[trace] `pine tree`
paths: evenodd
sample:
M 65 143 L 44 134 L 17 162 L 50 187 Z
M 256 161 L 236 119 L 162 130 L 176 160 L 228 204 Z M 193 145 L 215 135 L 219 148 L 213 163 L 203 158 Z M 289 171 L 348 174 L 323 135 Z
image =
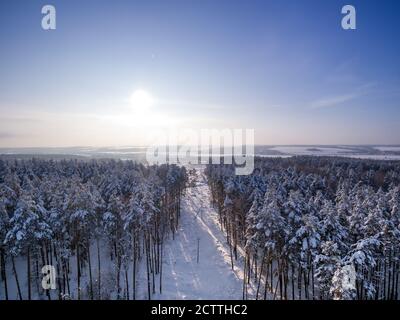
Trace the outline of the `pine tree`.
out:
M 332 280 L 339 265 L 341 260 L 340 253 L 339 249 L 337 244 L 332 241 L 326 241 L 321 244 L 321 254 L 316 255 L 315 259 L 316 271 L 315 276 L 318 282 L 319 291 L 321 299 L 332 299 L 331 290 Z M 336 294 L 339 295 L 339 292 Z
M 17 203 L 16 208 L 10 221 L 10 229 L 7 233 L 5 241 L 9 248 L 12 256 L 13 269 L 18 289 L 18 294 L 21 300 L 22 296 L 19 280 L 15 267 L 14 257 L 24 253 L 27 257 L 27 265 L 28 299 L 32 299 L 31 288 L 31 252 L 40 246 L 43 249 L 44 242 L 52 237 L 52 232 L 48 224 L 43 219 L 44 209 L 36 204 L 32 199 L 31 195 L 23 191 L 20 198 Z M 43 260 L 45 260 L 45 253 L 42 251 Z

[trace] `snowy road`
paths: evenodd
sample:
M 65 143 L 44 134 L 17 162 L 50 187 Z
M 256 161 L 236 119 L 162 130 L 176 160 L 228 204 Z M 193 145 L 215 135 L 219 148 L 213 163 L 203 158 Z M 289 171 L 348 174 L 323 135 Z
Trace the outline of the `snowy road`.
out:
M 218 224 L 218 214 L 211 206 L 209 189 L 202 171 L 197 171 L 198 176 L 195 186 L 188 189 L 182 203 L 182 211 L 179 229 L 174 240 L 168 240 L 165 246 L 163 273 L 163 293 L 154 295 L 152 299 L 242 299 L 242 280 L 243 272 L 240 261 L 235 263 L 235 269 L 231 271 L 229 248 Z M 199 263 L 197 263 L 197 242 L 199 238 L 199 245 Z

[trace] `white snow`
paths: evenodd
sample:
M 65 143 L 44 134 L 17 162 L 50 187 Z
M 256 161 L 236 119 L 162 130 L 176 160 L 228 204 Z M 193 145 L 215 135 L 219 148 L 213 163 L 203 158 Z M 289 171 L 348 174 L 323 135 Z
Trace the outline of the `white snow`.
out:
M 151 298 L 164 300 L 175 299 L 210 299 L 214 300 L 221 299 L 242 299 L 243 276 L 242 257 L 234 263 L 234 271 L 231 268 L 229 248 L 224 236 L 218 225 L 218 214 L 210 203 L 210 191 L 203 172 L 197 171 L 198 177 L 196 186 L 188 189 L 186 195 L 182 201 L 182 211 L 179 229 L 174 240 L 170 239 L 165 247 L 163 271 L 163 294 L 156 294 Z M 143 280 L 137 282 L 141 284 L 139 297 L 143 299 L 147 298 L 147 288 L 145 284 L 145 275 L 143 274 Z M 197 242 L 199 238 L 199 263 L 197 263 Z M 254 291 L 251 287 L 248 294 Z
M 377 146 L 379 147 L 374 147 L 374 149 L 378 149 L 377 150 L 385 152 L 385 151 L 394 152 L 400 152 L 400 146 Z
M 333 147 L 299 146 L 275 146 L 277 147 L 273 147 L 269 150 L 279 151 L 285 154 L 298 155 L 311 155 L 336 156 L 344 153 L 348 153 L 350 149 L 344 148 Z
M 219 225 L 218 214 L 211 204 L 211 195 L 202 167 L 197 167 L 197 185 L 188 188 L 182 202 L 182 209 L 179 227 L 174 240 L 171 235 L 165 242 L 163 257 L 163 271 L 162 294 L 159 293 L 159 275 L 156 275 L 156 293 L 150 298 L 160 300 L 183 299 L 206 299 L 217 300 L 221 299 L 236 300 L 242 299 L 243 275 L 243 251 L 238 247 L 238 260 L 234 262 L 234 270 L 231 269 L 230 252 L 225 236 Z M 112 300 L 116 298 L 113 276 L 113 263 L 110 259 L 109 249 L 105 240 L 100 243 L 101 250 L 102 282 L 104 289 Z M 145 258 L 139 264 L 136 282 L 137 290 L 136 299 L 147 299 L 147 283 Z M 23 296 L 27 300 L 27 289 L 26 262 L 25 257 L 17 257 L 15 261 Z M 70 274 L 71 299 L 77 299 L 76 257 L 74 254 L 70 259 L 71 276 Z M 12 271 L 11 263 L 7 263 L 7 267 L 9 294 L 10 299 L 18 299 L 16 284 Z M 94 279 L 97 280 L 97 259 L 95 242 L 91 247 L 92 269 Z M 87 296 L 88 280 L 88 271 L 84 268 L 81 280 L 82 296 Z M 40 281 L 32 281 L 32 299 L 46 299 L 45 295 L 37 296 L 37 284 L 40 285 Z M 255 284 L 249 284 L 248 289 L 248 298 L 252 299 L 255 295 Z M 130 299 L 132 299 L 132 263 L 128 271 L 130 290 Z M 124 293 L 124 284 L 123 271 L 121 274 L 121 293 Z M 57 289 L 51 292 L 52 299 L 57 299 Z M 0 300 L 4 298 L 3 288 L 1 283 L 0 292 Z M 197 263 L 197 245 L 199 239 L 199 263 Z
M 19 241 L 23 239 L 24 237 L 24 233 L 22 231 L 18 231 L 16 235 L 17 240 Z

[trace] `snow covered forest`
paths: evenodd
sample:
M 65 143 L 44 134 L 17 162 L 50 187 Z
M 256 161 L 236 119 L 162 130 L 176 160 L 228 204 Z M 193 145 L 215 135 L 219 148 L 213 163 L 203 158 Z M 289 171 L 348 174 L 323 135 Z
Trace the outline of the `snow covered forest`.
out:
M 0 161 L 0 218 L 1 282 L 0 299 L 135 299 L 138 263 L 144 265 L 145 277 L 140 283 L 146 290 L 148 299 L 157 291 L 162 291 L 163 244 L 165 239 L 176 234 L 180 213 L 180 200 L 184 191 L 187 177 L 185 168 L 172 165 L 153 166 L 149 167 L 129 161 L 99 160 L 84 161 L 70 160 L 69 161 L 33 160 Z M 43 276 L 40 269 L 45 265 L 54 265 L 57 272 L 57 290 L 43 290 L 41 283 Z
M 254 299 L 262 300 L 279 299 L 399 299 L 400 253 L 400 167 L 398 161 L 361 160 L 336 157 L 299 156 L 288 158 L 255 158 L 255 171 L 249 176 L 237 176 L 233 165 L 214 165 L 181 167 L 173 165 L 149 166 L 131 161 L 109 160 L 0 160 L 0 300 L 11 299 Z M 56 290 L 43 290 L 41 267 L 52 264 L 56 269 Z
M 240 248 L 244 248 L 243 299 L 252 298 L 248 293 L 248 288 L 254 283 L 256 287 L 255 299 L 399 299 L 400 251 L 400 167 L 398 162 L 322 157 L 295 157 L 291 158 L 257 158 L 253 174 L 249 176 L 235 176 L 233 165 L 209 165 L 206 171 L 214 205 L 217 209 L 230 249 L 231 268 L 241 259 Z

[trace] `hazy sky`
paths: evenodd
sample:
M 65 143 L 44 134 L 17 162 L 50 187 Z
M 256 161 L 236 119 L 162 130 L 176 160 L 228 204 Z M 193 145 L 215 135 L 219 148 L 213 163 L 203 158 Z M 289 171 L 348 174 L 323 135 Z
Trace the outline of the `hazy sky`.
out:
M 147 144 L 151 132 L 156 128 L 172 127 L 189 128 L 255 128 L 256 142 L 260 144 L 400 144 L 400 1 L 278 0 L 274 1 L 232 0 L 141 1 L 1 0 L 0 5 L 0 147 L 111 145 L 128 145 Z M 46 4 L 55 5 L 57 12 L 57 30 L 45 31 L 41 28 L 41 7 Z M 341 7 L 346 4 L 353 4 L 357 11 L 357 30 L 344 31 L 341 27 Z

